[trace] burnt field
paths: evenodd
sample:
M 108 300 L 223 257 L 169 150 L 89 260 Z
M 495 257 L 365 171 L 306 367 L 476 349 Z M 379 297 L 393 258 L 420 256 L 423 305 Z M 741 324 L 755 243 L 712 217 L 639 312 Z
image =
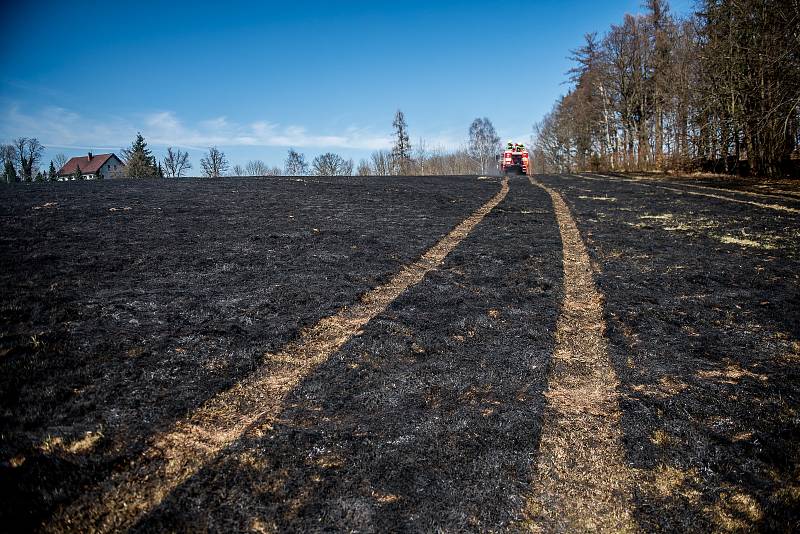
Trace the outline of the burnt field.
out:
M 542 180 L 562 192 L 570 204 L 592 258 L 599 290 L 605 295 L 605 317 L 612 361 L 620 379 L 622 420 L 626 458 L 636 477 L 634 497 L 636 523 L 644 530 L 733 530 L 792 531 L 798 527 L 800 504 L 800 263 L 800 214 L 707 196 L 685 195 L 649 185 L 589 177 L 546 177 Z M 769 198 L 687 187 L 682 190 L 725 196 L 735 200 L 800 208 L 800 201 L 779 197 Z
M 100 480 L 137 451 L 150 436 L 260 366 L 264 353 L 287 343 L 302 328 L 348 304 L 419 255 L 496 191 L 497 185 L 477 180 L 353 180 L 327 182 L 310 179 L 254 180 L 87 183 L 3 190 L 2 268 L 2 355 L 0 376 L 2 396 L 3 518 L 32 526 L 85 485 Z
M 305 178 L 87 182 L 0 188 L 0 522 L 4 530 L 273 531 L 460 531 L 557 529 L 545 509 L 561 500 L 576 509 L 580 526 L 607 529 L 594 508 L 580 506 L 581 498 L 623 502 L 632 524 L 641 531 L 792 531 L 800 519 L 800 201 L 783 189 L 643 181 L 590 175 L 537 177 L 549 190 L 514 177 L 506 190 L 499 179 L 469 177 Z M 606 446 L 588 440 L 567 444 L 576 452 L 620 471 L 621 490 L 585 489 L 571 473 L 542 488 L 540 473 L 562 473 L 581 465 L 560 458 L 559 437 L 577 412 L 589 412 L 612 438 Z M 582 306 L 565 263 L 577 261 L 574 240 L 564 238 L 564 218 L 571 216 L 588 253 L 598 301 L 597 325 L 569 312 Z M 607 359 L 615 376 L 602 410 L 569 394 L 569 352 L 592 381 L 593 358 Z M 602 348 L 582 346 L 581 329 L 602 333 Z M 557 214 L 548 192 L 561 193 L 568 209 Z M 618 447 L 615 461 L 599 453 Z

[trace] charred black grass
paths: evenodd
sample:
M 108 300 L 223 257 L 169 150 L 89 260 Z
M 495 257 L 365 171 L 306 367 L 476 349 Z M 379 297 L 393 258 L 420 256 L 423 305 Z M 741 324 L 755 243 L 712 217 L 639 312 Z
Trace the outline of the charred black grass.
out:
M 797 412 L 800 405 L 800 300 L 798 216 L 710 198 L 680 196 L 632 184 L 548 177 L 542 180 L 565 194 L 597 268 L 597 285 L 606 298 L 605 309 L 611 355 L 621 383 L 621 403 L 627 460 L 636 472 L 635 519 L 643 531 L 793 531 L 798 527 L 800 504 L 800 426 Z
M 1 518 L 24 530 L 38 525 L 58 505 L 70 501 L 84 486 L 98 482 L 139 452 L 148 438 L 261 365 L 264 352 L 281 347 L 304 327 L 350 303 L 415 258 L 495 193 L 498 184 L 471 178 L 358 179 L 336 180 L 278 178 L 267 180 L 253 179 L 80 183 L 4 188 L 1 193 L 0 279 L 2 283 L 0 385 L 2 436 L 0 443 Z
M 561 245 L 548 195 L 517 178 L 507 196 L 448 257 L 444 265 L 407 292 L 294 390 L 276 424 L 252 431 L 176 491 L 138 525 L 138 530 L 189 530 L 196 527 L 218 530 L 278 530 L 391 531 L 480 530 L 508 528 L 521 518 L 535 468 L 547 367 L 553 350 L 555 325 L 562 294 Z
M 771 179 L 740 177 L 728 175 L 687 175 L 646 172 L 624 173 L 611 172 L 600 175 L 589 173 L 585 176 L 601 176 L 624 179 L 644 180 L 671 187 L 676 187 L 687 191 L 710 190 L 714 189 L 723 194 L 727 193 L 736 198 L 741 198 L 745 195 L 758 196 L 765 198 L 771 198 L 779 203 L 794 207 L 800 202 L 800 181 L 788 178 L 780 179 Z

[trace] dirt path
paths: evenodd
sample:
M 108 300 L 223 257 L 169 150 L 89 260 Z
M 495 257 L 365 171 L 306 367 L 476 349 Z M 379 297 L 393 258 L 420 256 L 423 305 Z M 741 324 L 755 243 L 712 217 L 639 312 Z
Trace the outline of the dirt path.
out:
M 387 283 L 366 293 L 358 303 L 322 320 L 278 353 L 266 355 L 266 360 L 272 363 L 228 390 L 212 398 L 169 431 L 155 437 L 141 456 L 127 469 L 93 490 L 85 493 L 76 502 L 57 513 L 53 522 L 45 527 L 47 531 L 82 531 L 105 532 L 130 528 L 143 516 L 155 507 L 177 487 L 214 459 L 225 448 L 240 438 L 256 424 L 265 425 L 280 412 L 285 397 L 300 381 L 339 349 L 365 325 L 407 289 L 421 281 L 426 274 L 440 265 L 446 257 L 494 207 L 504 199 L 509 189 L 507 179 L 497 194 L 413 263 L 405 267 Z
M 618 380 L 609 360 L 602 316 L 602 298 L 595 287 L 589 257 L 574 220 L 560 194 L 531 178 L 531 184 L 541 187 L 551 195 L 563 243 L 564 301 L 557 325 L 555 354 L 551 366 L 546 394 L 547 404 L 545 411 L 534 492 L 529 501 L 529 516 L 535 530 L 551 532 L 586 531 L 621 532 L 636 530 L 631 512 L 630 473 L 624 461 L 618 392 Z

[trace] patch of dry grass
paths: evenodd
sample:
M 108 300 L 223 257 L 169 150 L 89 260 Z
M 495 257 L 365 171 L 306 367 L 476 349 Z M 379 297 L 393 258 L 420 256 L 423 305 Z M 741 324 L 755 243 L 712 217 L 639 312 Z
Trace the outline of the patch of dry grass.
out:
M 707 507 L 707 511 L 715 520 L 716 525 L 722 532 L 749 532 L 752 526 L 762 520 L 764 516 L 763 511 L 757 500 L 750 495 L 739 491 L 722 491 L 713 506 Z
M 44 441 L 39 444 L 38 448 L 43 454 L 66 453 L 75 455 L 90 453 L 103 436 L 102 432 L 97 431 L 95 432 L 89 431 L 84 434 L 83 437 L 69 441 L 62 436 L 48 436 Z
M 670 213 L 663 213 L 665 214 L 653 215 L 642 215 L 638 218 L 642 219 L 663 220 L 668 220 L 672 219 L 674 215 Z
M 736 385 L 744 378 L 748 378 L 764 382 L 768 381 L 768 376 L 761 373 L 756 373 L 745 369 L 736 363 L 732 363 L 722 369 L 708 370 L 698 370 L 696 376 L 702 379 L 715 381 L 723 384 Z
M 734 244 L 745 247 L 756 248 L 768 250 L 772 250 L 776 248 L 775 245 L 767 241 L 757 241 L 750 239 L 726 235 L 722 235 L 710 234 L 721 242 L 727 244 Z
M 548 531 L 580 531 L 627 532 L 636 530 L 631 507 L 632 474 L 625 464 L 617 389 L 618 380 L 609 360 L 604 333 L 605 327 L 602 315 L 603 301 L 594 284 L 588 253 L 569 210 L 561 195 L 531 179 L 531 183 L 545 189 L 552 199 L 562 239 L 565 295 L 556 330 L 556 348 L 545 394 L 547 403 L 543 424 L 535 489 L 528 504 L 526 528 Z
M 584 199 L 594 200 L 598 201 L 615 202 L 617 201 L 617 199 L 613 197 L 603 196 L 579 196 L 579 198 Z

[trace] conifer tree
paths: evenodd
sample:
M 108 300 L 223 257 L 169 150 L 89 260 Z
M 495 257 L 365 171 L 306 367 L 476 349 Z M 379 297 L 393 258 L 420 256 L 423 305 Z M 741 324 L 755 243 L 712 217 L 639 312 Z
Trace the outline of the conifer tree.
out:
M 55 181 L 57 177 L 56 174 L 56 170 L 53 162 L 51 159 L 48 172 L 48 177 L 50 181 Z
M 408 128 L 402 110 L 397 110 L 393 123 L 395 143 L 392 152 L 392 157 L 395 174 L 404 174 L 408 172 L 411 162 L 411 149 L 408 132 Z
M 18 179 L 15 167 L 10 159 L 6 159 L 4 168 L 3 177 L 5 182 L 10 183 L 15 183 Z
M 125 171 L 128 177 L 135 178 L 144 178 L 153 177 L 158 175 L 158 171 L 154 164 L 154 158 L 145 141 L 141 133 L 137 133 L 137 137 L 133 142 L 130 148 L 121 150 L 126 164 Z

